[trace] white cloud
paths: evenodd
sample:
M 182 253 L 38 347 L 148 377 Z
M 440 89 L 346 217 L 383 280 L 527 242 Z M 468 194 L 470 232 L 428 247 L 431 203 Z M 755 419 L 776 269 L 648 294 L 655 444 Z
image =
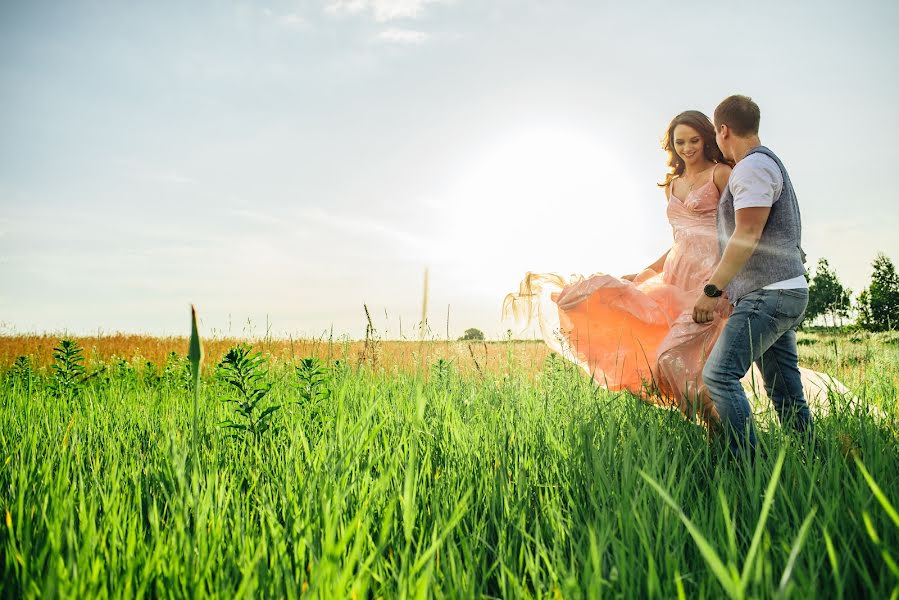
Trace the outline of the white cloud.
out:
M 266 8 L 262 11 L 266 18 L 270 19 L 279 26 L 286 29 L 301 30 L 309 29 L 311 25 L 309 21 L 298 13 L 277 14 L 269 8 Z
M 328 0 L 324 8 L 325 12 L 334 15 L 354 15 L 362 12 L 368 9 L 370 4 L 369 0 Z
M 256 210 L 241 208 L 226 208 L 224 212 L 240 220 L 249 220 L 259 224 L 270 225 L 284 225 L 285 221 L 284 216 L 279 216 Z
M 131 177 L 158 182 L 183 185 L 188 184 L 196 184 L 199 182 L 193 177 L 175 169 L 163 167 L 136 159 L 126 158 L 118 158 L 113 161 L 119 166 L 124 167 L 125 172 Z
M 381 240 L 389 240 L 400 246 L 413 250 L 420 256 L 429 256 L 433 253 L 434 245 L 432 241 L 420 235 L 394 228 L 375 219 L 354 217 L 327 212 L 316 208 L 303 208 L 295 210 L 294 214 L 302 221 L 306 223 L 314 223 L 337 231 L 350 236 L 357 241 L 361 237 L 375 238 Z
M 299 29 L 307 27 L 308 23 L 304 18 L 297 14 L 292 13 L 290 14 L 282 15 L 275 17 L 276 22 L 283 27 L 291 29 Z
M 396 19 L 413 19 L 419 17 L 427 4 L 431 4 L 442 0 L 328 0 L 325 6 L 325 12 L 335 15 L 353 15 L 370 12 L 376 22 L 384 22 Z
M 413 30 L 401 29 L 389 29 L 380 32 L 377 37 L 378 41 L 397 44 L 420 44 L 426 42 L 431 36 L 427 33 Z
M 153 175 L 153 179 L 164 183 L 185 184 L 194 184 L 198 182 L 192 177 L 173 171 L 169 172 L 160 172 Z

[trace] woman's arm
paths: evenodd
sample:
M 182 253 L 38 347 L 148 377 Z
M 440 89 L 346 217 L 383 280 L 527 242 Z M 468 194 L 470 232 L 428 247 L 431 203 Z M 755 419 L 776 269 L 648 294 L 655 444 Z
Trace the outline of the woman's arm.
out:
M 714 170 L 714 182 L 720 194 L 722 194 L 727 186 L 728 180 L 733 169 L 727 164 L 721 164 Z
M 663 268 L 671 249 L 669 248 L 665 253 L 658 258 L 655 262 L 646 268 L 653 270 L 657 272 L 662 272 Z
M 662 271 L 666 260 L 670 252 L 670 247 L 664 254 L 659 257 L 656 261 L 643 270 L 649 269 L 654 271 L 658 273 Z M 621 278 L 630 281 L 634 281 L 639 274 L 640 273 L 635 273 L 622 276 Z

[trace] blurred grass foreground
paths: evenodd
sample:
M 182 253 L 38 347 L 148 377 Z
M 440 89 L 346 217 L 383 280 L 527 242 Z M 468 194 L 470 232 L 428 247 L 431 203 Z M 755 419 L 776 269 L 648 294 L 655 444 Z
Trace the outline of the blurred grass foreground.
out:
M 840 378 L 860 400 L 850 405 L 835 397 L 829 414 L 818 419 L 816 446 L 809 448 L 761 415 L 760 454 L 754 465 L 723 459 L 702 429 L 679 415 L 597 387 L 583 373 L 536 342 L 447 342 L 207 340 L 199 388 L 191 375 L 187 339 L 116 336 L 67 340 L 46 336 L 0 337 L 0 552 L 2 597 L 326 597 L 330 598 L 457 597 L 682 597 L 899 597 L 899 450 L 897 409 L 899 335 L 802 333 L 801 363 Z M 887 416 L 874 419 L 870 406 Z

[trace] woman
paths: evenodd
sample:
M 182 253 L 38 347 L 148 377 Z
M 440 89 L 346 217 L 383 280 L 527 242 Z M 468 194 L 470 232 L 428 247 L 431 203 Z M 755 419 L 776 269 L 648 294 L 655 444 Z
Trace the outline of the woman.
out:
M 701 375 L 704 362 L 732 308 L 723 296 L 712 323 L 696 324 L 692 318 L 693 304 L 719 261 L 716 227 L 717 204 L 731 171 L 715 141 L 714 129 L 708 118 L 700 111 L 686 111 L 672 119 L 662 143 L 669 156 L 669 169 L 664 182 L 658 184 L 665 190 L 668 218 L 673 230 L 673 244 L 659 259 L 638 273 L 617 277 L 603 273 L 567 280 L 557 275 L 528 273 L 516 294 L 509 294 L 504 301 L 504 317 L 514 316 L 520 321 L 538 320 L 544 340 L 553 349 L 578 364 L 600 384 L 611 390 L 627 390 L 652 403 L 681 409 L 690 420 L 698 415 L 711 424 L 717 417 L 714 405 L 705 393 Z

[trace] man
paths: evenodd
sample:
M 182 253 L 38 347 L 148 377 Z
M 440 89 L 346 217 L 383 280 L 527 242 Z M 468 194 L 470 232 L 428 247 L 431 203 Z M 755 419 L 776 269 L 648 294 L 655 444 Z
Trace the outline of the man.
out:
M 722 101 L 714 112 L 716 140 L 725 157 L 736 162 L 728 184 L 719 201 L 717 223 L 721 260 L 694 306 L 693 318 L 698 324 L 711 321 L 723 290 L 735 308 L 709 356 L 703 371 L 703 379 L 709 395 L 716 406 L 724 432 L 734 453 L 754 454 L 756 438 L 750 407 L 740 381 L 755 361 L 761 370 L 766 390 L 782 423 L 812 434 L 813 424 L 803 392 L 799 370 L 795 328 L 802 320 L 808 301 L 808 287 L 804 275 L 804 253 L 801 248 L 801 221 L 796 195 L 786 170 L 777 156 L 761 144 L 759 135 L 760 109 L 749 97 L 736 95 Z

